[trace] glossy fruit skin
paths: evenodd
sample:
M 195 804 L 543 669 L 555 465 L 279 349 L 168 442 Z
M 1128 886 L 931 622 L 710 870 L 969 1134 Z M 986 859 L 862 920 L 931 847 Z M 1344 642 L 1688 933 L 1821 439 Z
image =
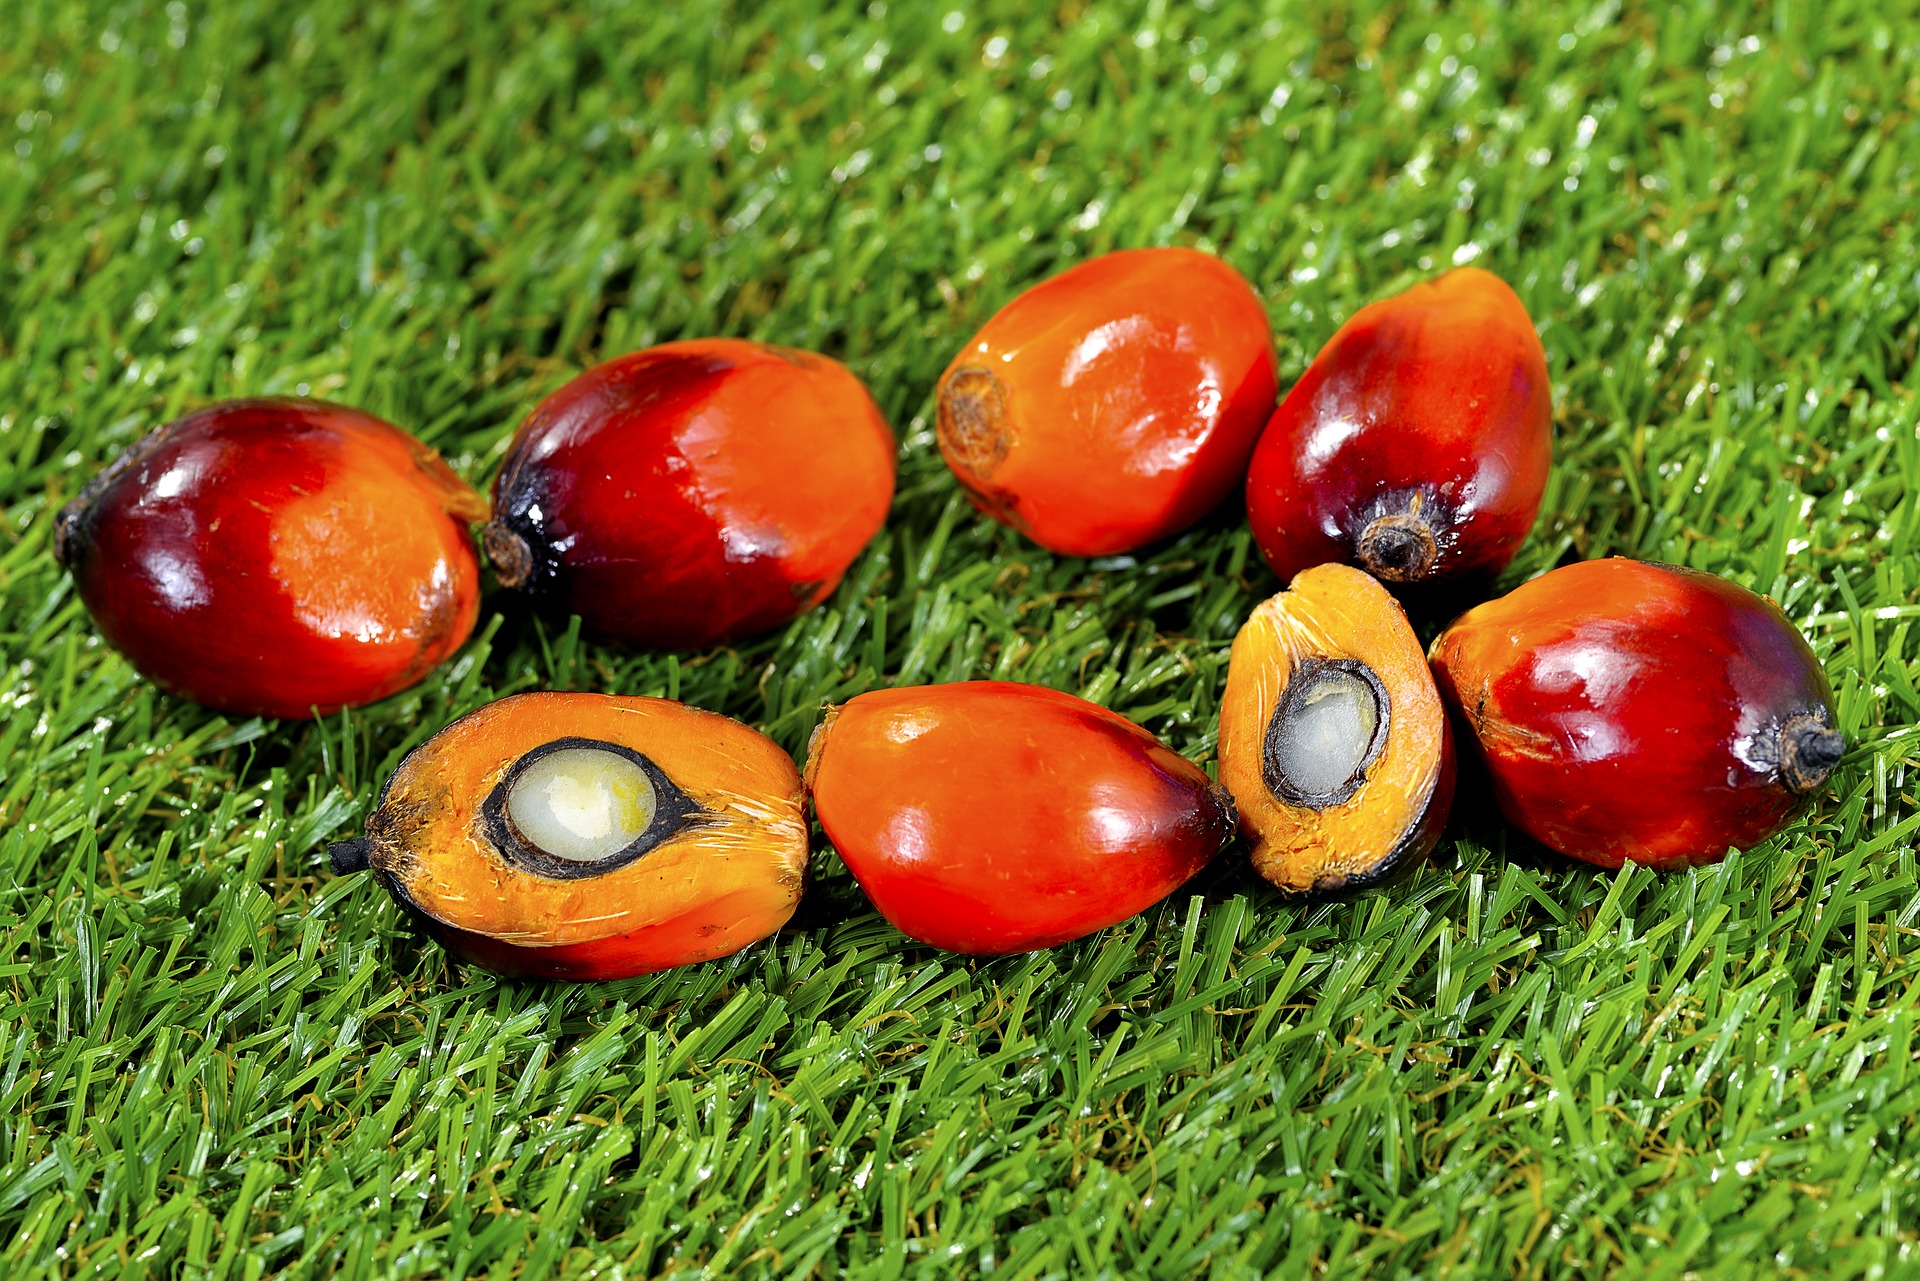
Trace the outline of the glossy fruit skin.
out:
M 1492 575 L 1510 562 L 1529 532 L 1541 504 L 1551 460 L 1551 399 L 1544 350 L 1522 303 L 1502 280 L 1482 270 L 1463 267 L 1360 310 L 1333 336 L 1272 416 L 1252 457 L 1245 490 L 1250 524 L 1264 556 L 1283 581 L 1314 564 L 1355 563 L 1390 581 L 1411 582 Z
M 1829 683 L 1806 640 L 1772 602 L 1712 574 L 1626 559 L 1607 559 L 1566 565 L 1464 614 L 1436 640 L 1430 655 L 1438 686 L 1487 767 L 1500 808 L 1513 824 L 1556 851 L 1610 868 L 1632 861 L 1668 867 L 1719 861 L 1730 847 L 1747 848 L 1776 832 L 1824 781 L 1841 748 Z M 1810 747 L 1798 777 L 1782 746 L 1782 734 L 1801 734 Z
M 1193 249 L 1159 248 L 1114 252 L 1075 266 L 1016 297 L 987 322 L 945 370 L 938 388 L 938 436 L 944 457 L 979 509 L 1056 552 L 1083 557 L 1119 553 L 1174 535 L 1197 521 L 1241 483 L 1250 454 L 1275 400 L 1278 375 L 1265 307 L 1247 281 L 1221 260 Z
M 851 871 L 887 921 L 920 942 L 964 954 L 1005 954 L 1050 947 L 1131 917 L 1172 893 L 1218 853 L 1235 829 L 1231 803 L 1201 770 L 1124 717 L 1081 699 L 1042 687 L 999 681 L 871 691 L 832 711 L 816 735 L 807 768 L 817 818 Z
M 661 698 L 543 692 L 504 698 L 458 719 L 407 756 L 384 787 L 363 838 L 332 847 L 336 872 L 371 871 L 416 922 L 457 957 L 503 975 L 590 981 L 614 980 L 726 956 L 776 932 L 791 916 L 803 891 L 808 849 L 802 782 L 787 752 L 750 727 L 717 714 Z M 556 880 L 513 864 L 496 849 L 484 815 L 485 801 L 522 756 L 560 739 L 585 739 L 645 753 L 695 804 L 700 818 L 638 858 L 596 875 Z
M 487 550 L 503 582 L 562 612 L 579 614 L 587 632 L 605 640 L 663 649 L 688 649 L 736 641 L 783 624 L 828 596 L 885 519 L 894 488 L 895 440 L 865 387 L 844 367 L 823 356 L 740 340 L 708 339 L 665 344 L 616 358 L 585 372 L 546 399 L 517 432 L 494 488 L 496 519 L 487 531 Z
M 57 519 L 54 548 L 103 634 L 141 673 L 169 692 L 233 714 L 302 718 L 372 702 L 415 684 L 467 640 L 477 617 L 480 575 L 469 524 L 486 519 L 486 503 L 430 449 L 392 424 L 346 406 L 295 399 L 248 399 L 218 404 L 164 425 L 137 442 L 93 479 Z

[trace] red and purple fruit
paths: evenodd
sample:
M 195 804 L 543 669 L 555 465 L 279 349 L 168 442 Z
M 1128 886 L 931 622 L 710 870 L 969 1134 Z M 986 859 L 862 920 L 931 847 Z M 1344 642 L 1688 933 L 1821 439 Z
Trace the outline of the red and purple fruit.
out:
M 544 400 L 516 434 L 495 486 L 495 518 L 486 531 L 486 548 L 502 582 L 561 612 L 579 614 L 587 631 L 601 639 L 677 650 L 730 642 L 779 626 L 827 597 L 884 521 L 894 487 L 895 440 L 865 387 L 843 366 L 823 356 L 741 340 L 709 339 L 666 344 L 614 359 L 587 371 Z

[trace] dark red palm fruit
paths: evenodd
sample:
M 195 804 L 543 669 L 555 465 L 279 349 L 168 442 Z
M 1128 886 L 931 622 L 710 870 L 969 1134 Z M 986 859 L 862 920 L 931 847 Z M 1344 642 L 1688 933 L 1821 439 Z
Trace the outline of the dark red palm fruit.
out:
M 296 399 L 248 399 L 214 405 L 160 427 L 130 447 L 87 485 L 56 519 L 54 549 L 103 634 L 141 673 L 169 692 L 230 713 L 301 718 L 377 701 L 416 683 L 468 639 L 477 617 L 480 573 L 469 525 L 487 518 L 486 502 L 423 443 L 383 420 L 346 406 Z
M 1077 697 L 1040 687 L 1000 680 L 871 691 L 829 711 L 812 742 L 806 771 L 817 818 L 854 876 L 888 922 L 920 942 L 965 954 L 1005 954 L 1054 946 L 1127 919 L 1164 898 L 1202 868 L 1232 837 L 1236 821 L 1231 802 L 1204 772 L 1122 716 Z
M 1610 868 L 1632 861 L 1667 867 L 1718 861 L 1730 847 L 1748 848 L 1779 830 L 1825 782 L 1844 751 L 1828 680 L 1806 641 L 1774 603 L 1716 575 L 1616 557 L 1559 568 L 1463 615 L 1436 640 L 1430 656 L 1439 689 L 1485 762 L 1499 806 L 1511 822 L 1553 850 Z
M 1069 269 L 1016 297 L 987 322 L 944 372 L 937 390 L 938 439 L 943 455 L 976 507 L 1057 553 L 1090 556 L 1123 552 L 1181 532 L 1219 504 L 1240 482 L 1277 392 L 1275 359 L 1267 311 L 1248 282 L 1223 261 L 1194 249 L 1156 248 L 1113 252 Z
M 1354 563 L 1387 582 L 1410 583 L 1491 575 L 1510 563 L 1532 526 L 1541 503 L 1551 461 L 1551 400 L 1544 350 L 1522 303 L 1504 281 L 1482 270 L 1465 267 L 1361 309 L 1334 335 L 1274 413 L 1255 450 L 1247 478 L 1247 507 L 1253 534 L 1268 562 L 1283 580 L 1321 563 Z
M 579 615 L 587 631 L 602 639 L 670 650 L 732 642 L 783 624 L 828 596 L 885 519 L 894 486 L 895 439 L 866 389 L 847 368 L 823 356 L 741 340 L 708 339 L 671 343 L 616 358 L 582 374 L 548 397 L 519 428 L 495 485 L 495 518 L 486 531 L 486 548 L 502 583 L 554 609 Z

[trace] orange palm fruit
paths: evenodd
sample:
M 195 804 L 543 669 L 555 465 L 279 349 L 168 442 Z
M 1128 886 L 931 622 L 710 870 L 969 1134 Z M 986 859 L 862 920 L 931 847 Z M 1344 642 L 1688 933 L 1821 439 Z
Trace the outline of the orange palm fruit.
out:
M 1002 954 L 1051 947 L 1127 919 L 1166 897 L 1206 864 L 1233 836 L 1232 806 L 1204 772 L 1127 719 L 1095 704 L 1051 689 L 1004 680 L 870 691 L 830 710 L 813 740 L 806 769 L 818 819 L 848 867 L 881 913 L 901 931 L 922 942 L 961 953 Z
M 728 955 L 777 931 L 792 915 L 801 894 L 808 850 L 801 781 L 792 760 L 777 744 L 740 722 L 669 700 L 581 693 L 533 693 L 505 698 L 458 719 L 406 757 L 389 780 L 361 838 L 332 847 L 336 872 L 371 870 L 401 905 L 457 957 L 505 974 L 574 979 L 616 979 Z
M 1021 294 L 992 317 L 951 362 L 937 388 L 937 434 L 942 454 L 978 508 L 1054 551 L 1079 557 L 1118 553 L 1176 534 L 1194 523 L 1244 480 L 1248 460 L 1276 395 L 1276 365 L 1267 313 L 1247 280 L 1214 256 L 1190 249 L 1160 248 L 1114 252 L 1073 267 Z

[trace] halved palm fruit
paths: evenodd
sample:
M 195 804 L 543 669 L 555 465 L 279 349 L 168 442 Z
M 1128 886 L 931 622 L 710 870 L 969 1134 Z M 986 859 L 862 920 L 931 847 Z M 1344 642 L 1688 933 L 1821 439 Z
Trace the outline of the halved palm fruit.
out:
M 1346 566 L 1329 563 L 1300 572 L 1289 589 L 1258 605 L 1234 642 L 1220 721 L 1219 776 L 1237 804 L 1256 870 L 1283 890 L 1329 892 L 1371 884 L 1425 856 L 1436 842 L 1451 800 L 1454 776 L 1452 744 L 1446 716 L 1421 647 L 1399 604 L 1371 575 Z
M 504 974 L 576 979 L 615 979 L 725 956 L 774 933 L 791 917 L 801 895 L 808 850 L 801 781 L 792 759 L 778 745 L 744 724 L 670 700 L 580 693 L 531 693 L 500 700 L 455 721 L 405 758 L 387 785 L 361 839 L 332 847 L 335 871 L 369 870 L 445 947 L 467 961 Z

